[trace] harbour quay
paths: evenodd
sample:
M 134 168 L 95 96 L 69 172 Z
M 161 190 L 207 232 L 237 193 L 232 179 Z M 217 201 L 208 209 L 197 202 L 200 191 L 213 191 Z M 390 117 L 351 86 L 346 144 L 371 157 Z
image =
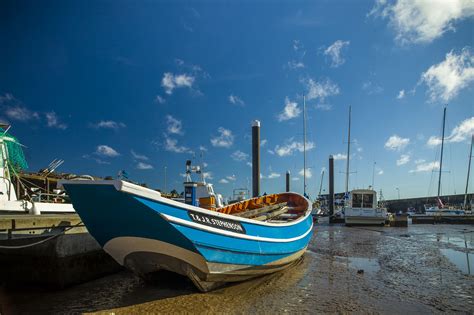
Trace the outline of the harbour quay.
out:
M 88 232 L 77 214 L 66 214 L 26 215 L 0 215 L 0 283 L 11 286 L 18 286 L 30 284 L 60 288 L 87 281 L 120 270 L 119 265 L 108 255 L 102 249 Z

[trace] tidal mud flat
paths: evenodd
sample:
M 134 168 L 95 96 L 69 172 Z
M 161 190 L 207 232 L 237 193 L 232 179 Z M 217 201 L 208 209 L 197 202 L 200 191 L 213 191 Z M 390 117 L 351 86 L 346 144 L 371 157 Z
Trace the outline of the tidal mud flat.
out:
M 207 293 L 199 293 L 186 278 L 167 273 L 160 275 L 153 284 L 145 283 L 129 272 L 125 271 L 83 284 L 57 291 L 34 288 L 0 288 L 0 314 L 34 313 L 113 313 L 117 314 L 150 313 L 311 313 L 335 312 L 406 313 L 442 313 L 447 312 L 474 313 L 474 227 L 465 225 L 410 225 L 406 228 L 331 226 L 322 221 L 315 226 L 314 235 L 304 258 L 291 268 L 276 274 L 232 285 Z

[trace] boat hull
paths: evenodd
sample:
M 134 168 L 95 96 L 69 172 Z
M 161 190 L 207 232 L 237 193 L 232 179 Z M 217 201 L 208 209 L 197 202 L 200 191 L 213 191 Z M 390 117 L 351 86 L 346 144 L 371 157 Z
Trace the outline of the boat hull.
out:
M 356 225 L 385 225 L 385 221 L 386 219 L 381 217 L 363 216 L 345 216 L 345 223 L 347 226 Z
M 386 212 L 384 209 L 372 208 L 347 208 L 345 211 L 345 223 L 347 226 L 354 225 L 384 225 L 387 218 Z
M 72 200 L 74 207 L 92 235 L 117 262 L 143 277 L 163 269 L 178 273 L 189 277 L 201 291 L 207 291 L 228 282 L 240 281 L 278 271 L 287 267 L 300 258 L 304 253 L 312 234 L 312 220 L 309 207 L 304 216 L 292 222 L 284 224 L 271 224 L 224 214 L 195 207 L 163 198 L 156 192 L 120 181 L 105 181 L 101 182 L 75 183 L 63 182 L 64 186 Z

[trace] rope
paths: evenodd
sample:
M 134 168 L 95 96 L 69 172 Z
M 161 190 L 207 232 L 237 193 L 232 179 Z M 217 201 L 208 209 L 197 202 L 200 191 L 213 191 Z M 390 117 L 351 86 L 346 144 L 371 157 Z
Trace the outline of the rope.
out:
M 72 229 L 79 226 L 81 223 L 82 225 L 82 221 L 81 221 L 76 224 L 76 225 L 68 227 L 61 232 L 45 239 L 31 244 L 14 246 L 4 246 L 0 245 L 0 249 L 20 249 L 32 247 L 46 242 L 53 239 L 58 237 L 63 234 Z

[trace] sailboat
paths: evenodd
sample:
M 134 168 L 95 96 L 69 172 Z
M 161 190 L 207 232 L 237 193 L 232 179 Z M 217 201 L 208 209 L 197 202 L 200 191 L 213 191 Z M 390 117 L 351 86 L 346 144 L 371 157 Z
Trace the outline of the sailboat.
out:
M 443 116 L 442 134 L 441 141 L 441 146 L 440 161 L 438 182 L 437 193 L 437 199 L 436 197 L 437 204 L 436 206 L 424 205 L 426 215 L 464 215 L 466 210 L 447 207 L 441 199 L 441 181 L 442 177 L 443 155 L 444 147 L 445 129 L 446 111 L 446 107 L 444 107 Z M 466 195 L 467 193 L 467 187 L 469 180 L 468 176 L 466 187 Z M 472 150 L 472 142 L 471 144 L 471 152 Z
M 345 224 L 348 226 L 355 225 L 384 225 L 387 217 L 387 213 L 385 208 L 378 207 L 377 194 L 373 187 L 369 189 L 358 189 L 352 190 L 349 194 L 349 167 L 350 159 L 351 111 L 351 106 L 349 106 L 349 117 L 348 140 L 346 164 L 345 198 L 344 213 Z

